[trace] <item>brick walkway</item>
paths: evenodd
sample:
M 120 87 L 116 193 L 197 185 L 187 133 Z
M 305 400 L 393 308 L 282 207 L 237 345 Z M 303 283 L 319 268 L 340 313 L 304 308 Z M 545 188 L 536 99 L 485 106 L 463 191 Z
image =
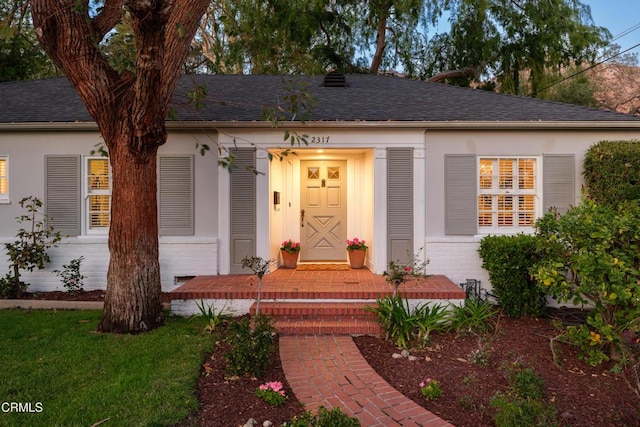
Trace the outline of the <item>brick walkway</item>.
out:
M 338 405 L 347 414 L 359 418 L 362 425 L 367 427 L 382 426 L 418 426 L 441 427 L 452 425 L 408 399 L 382 379 L 367 363 L 350 336 L 307 336 L 281 336 L 279 341 L 281 361 L 286 378 L 298 400 L 304 404 L 307 410 L 316 410 L 320 405 L 330 409 Z

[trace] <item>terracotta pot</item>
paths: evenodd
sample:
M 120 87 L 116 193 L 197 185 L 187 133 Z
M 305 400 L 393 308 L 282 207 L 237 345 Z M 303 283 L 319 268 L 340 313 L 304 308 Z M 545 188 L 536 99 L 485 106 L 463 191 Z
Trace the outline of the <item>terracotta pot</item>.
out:
M 350 266 L 353 269 L 363 269 L 366 255 L 366 249 L 359 249 L 357 250 L 348 251 Z
M 284 268 L 291 269 L 295 269 L 297 266 L 297 262 L 299 253 L 290 253 L 285 251 L 281 251 L 282 261 L 282 267 Z

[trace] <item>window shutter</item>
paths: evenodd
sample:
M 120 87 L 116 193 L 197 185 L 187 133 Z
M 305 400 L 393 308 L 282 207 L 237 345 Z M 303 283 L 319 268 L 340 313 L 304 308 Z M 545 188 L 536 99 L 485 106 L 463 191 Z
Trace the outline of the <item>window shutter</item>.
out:
M 230 273 L 235 274 L 246 274 L 247 270 L 242 268 L 242 259 L 247 256 L 256 256 L 256 202 L 255 198 L 256 188 L 256 177 L 252 170 L 247 170 L 247 167 L 255 168 L 255 148 L 236 148 L 231 150 L 234 157 L 234 168 L 230 171 L 231 211 L 231 258 Z
M 409 262 L 413 257 L 413 148 L 388 148 L 387 153 L 387 247 L 388 261 L 400 260 L 402 262 Z
M 445 234 L 450 235 L 475 235 L 477 228 L 476 159 L 476 155 L 445 155 Z
M 554 206 L 561 214 L 566 212 L 575 202 L 575 156 L 572 154 L 553 155 L 543 155 L 543 208 L 545 213 Z
M 159 235 L 194 235 L 194 173 L 193 168 L 194 160 L 192 155 L 186 156 L 159 156 L 159 165 L 158 205 L 159 217 Z
M 65 156 L 51 155 L 45 157 L 45 206 L 48 217 L 48 224 L 63 235 L 76 236 L 81 235 L 81 156 Z

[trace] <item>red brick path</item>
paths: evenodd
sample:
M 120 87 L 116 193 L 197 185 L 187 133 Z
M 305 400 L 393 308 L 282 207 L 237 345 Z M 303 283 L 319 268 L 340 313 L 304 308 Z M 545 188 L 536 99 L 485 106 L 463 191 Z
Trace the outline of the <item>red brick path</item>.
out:
M 281 336 L 279 341 L 281 361 L 285 375 L 297 399 L 303 403 L 307 410 L 316 410 L 320 405 L 329 409 L 338 406 L 349 415 L 359 418 L 363 427 L 388 426 L 418 426 L 441 427 L 452 425 L 408 399 L 382 379 L 367 363 L 356 346 L 351 337 L 326 335 L 322 336 Z

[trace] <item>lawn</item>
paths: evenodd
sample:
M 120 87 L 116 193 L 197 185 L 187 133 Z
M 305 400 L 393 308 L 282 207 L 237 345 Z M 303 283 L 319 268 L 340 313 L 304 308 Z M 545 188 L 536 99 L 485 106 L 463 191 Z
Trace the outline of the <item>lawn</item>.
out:
M 199 319 L 192 322 L 188 319 L 169 317 L 167 325 L 150 333 L 138 335 L 116 335 L 95 333 L 100 317 L 100 311 L 40 311 L 0 310 L 0 425 L 33 426 L 73 425 L 90 426 L 102 422 L 110 426 L 124 426 L 141 425 L 149 426 L 174 425 L 198 407 L 196 392 L 201 363 L 214 346 L 211 334 L 202 334 L 203 324 Z M 11 402 L 21 404 L 22 412 L 11 410 Z

